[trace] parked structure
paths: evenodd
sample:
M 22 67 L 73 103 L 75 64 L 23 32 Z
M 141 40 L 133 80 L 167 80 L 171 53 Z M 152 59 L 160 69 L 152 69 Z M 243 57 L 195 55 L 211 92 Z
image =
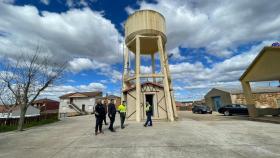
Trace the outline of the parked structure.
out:
M 206 105 L 212 108 L 213 111 L 217 111 L 220 107 L 230 104 L 246 104 L 246 100 L 242 90 L 241 87 L 239 88 L 214 88 L 212 89 L 205 95 Z M 257 108 L 280 108 L 280 88 L 278 87 L 257 87 L 252 89 L 252 93 L 253 99 Z
M 130 15 L 125 23 L 125 39 L 124 58 L 125 56 L 124 65 L 122 95 L 122 99 L 127 101 L 128 115 L 129 119 L 134 119 L 138 122 L 145 118 L 143 107 L 147 98 L 150 102 L 154 103 L 154 110 L 159 109 L 153 116 L 159 119 L 167 119 L 173 122 L 177 115 L 175 102 L 169 69 L 168 60 L 165 46 L 167 39 L 165 33 L 165 19 L 160 13 L 150 10 L 140 10 Z M 140 72 L 141 60 L 141 55 L 146 55 L 151 57 L 152 74 L 143 74 Z M 135 73 L 130 73 L 130 62 L 129 51 L 135 54 Z M 160 73 L 156 73 L 155 68 L 155 53 L 159 53 L 161 69 Z M 144 80 L 148 80 L 150 79 L 154 82 L 153 83 L 143 84 Z M 154 90 L 159 92 L 152 94 L 147 94 Z M 162 96 L 163 97 L 156 98 L 157 93 Z M 149 87 L 152 89 L 144 89 Z M 161 103 L 157 102 L 161 99 Z
M 9 119 L 10 118 L 19 118 L 20 116 L 20 108 L 19 106 L 15 106 L 10 113 L 9 112 L 5 107 L 4 105 L 0 105 L 0 118 L 7 118 L 9 114 Z M 38 116 L 40 115 L 40 110 L 37 108 L 33 106 L 28 106 L 25 116 L 25 117 L 29 117 Z
M 57 113 L 58 115 L 59 109 L 59 102 L 57 101 L 45 98 L 43 99 L 39 99 L 33 102 L 33 106 L 39 109 L 40 109 L 40 113 L 42 114 L 46 114 Z
M 250 116 L 255 117 L 265 115 L 279 115 L 280 113 L 280 109 L 259 109 L 257 104 L 254 99 L 254 94 L 250 86 L 250 82 L 269 81 L 279 81 L 280 79 L 280 70 L 279 72 L 280 64 L 280 48 L 278 44 L 273 44 L 272 47 L 264 47 L 258 55 L 250 65 L 239 79 L 241 82 L 246 100 L 247 105 Z
M 66 94 L 62 96 L 58 97 L 60 98 L 59 112 L 60 116 L 66 116 L 81 115 L 91 113 L 93 112 L 93 108 L 95 104 L 96 98 L 96 97 L 100 97 L 102 96 L 102 92 L 98 92 L 78 92 Z

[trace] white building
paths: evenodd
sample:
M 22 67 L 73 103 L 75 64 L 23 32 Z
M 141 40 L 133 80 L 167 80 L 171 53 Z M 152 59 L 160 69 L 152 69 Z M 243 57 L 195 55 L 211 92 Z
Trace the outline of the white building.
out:
M 96 97 L 98 97 L 102 96 L 102 92 L 77 92 L 73 93 L 69 93 L 59 97 L 60 99 L 59 112 L 60 116 L 69 116 L 85 114 L 94 112 L 93 111 L 94 105 L 95 105 Z
M 0 118 L 6 118 L 8 117 L 8 113 L 10 115 L 9 118 L 19 118 L 20 116 L 20 108 L 18 105 L 16 108 L 15 106 L 12 110 L 12 112 L 10 112 L 10 114 L 7 112 L 9 111 L 3 108 L 1 108 L 2 110 L 0 112 Z M 40 110 L 37 108 L 33 106 L 28 106 L 25 116 L 26 117 L 30 117 L 39 116 L 40 114 Z

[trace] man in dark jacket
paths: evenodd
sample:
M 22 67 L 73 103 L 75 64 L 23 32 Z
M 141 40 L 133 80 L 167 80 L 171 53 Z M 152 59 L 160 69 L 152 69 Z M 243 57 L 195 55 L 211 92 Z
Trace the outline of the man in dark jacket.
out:
M 144 125 L 146 128 L 147 124 L 148 126 L 152 126 L 152 119 L 151 119 L 153 112 L 152 106 L 149 104 L 149 102 L 146 103 L 146 109 L 145 107 L 147 118 L 147 119 Z
M 113 132 L 115 132 L 114 127 L 113 129 L 114 120 L 115 122 L 116 108 L 114 102 L 114 101 L 112 98 L 108 106 L 108 116 L 110 119 L 110 123 L 109 130 Z
M 94 111 L 96 119 L 95 134 L 96 136 L 98 133 L 98 129 L 100 133 L 103 133 L 102 128 L 102 124 L 105 114 L 106 116 L 105 111 L 105 109 L 100 100 L 97 100 L 97 103 L 95 107 L 95 111 Z
M 103 107 L 104 105 L 105 113 L 104 118 L 103 118 L 105 125 L 108 125 L 106 119 L 106 115 L 108 110 L 107 103 L 104 102 Z

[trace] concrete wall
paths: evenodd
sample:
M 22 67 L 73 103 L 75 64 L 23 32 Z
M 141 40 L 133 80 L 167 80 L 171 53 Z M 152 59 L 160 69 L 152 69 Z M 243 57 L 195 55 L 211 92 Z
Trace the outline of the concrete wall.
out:
M 228 104 L 232 104 L 231 96 L 230 93 L 223 91 L 213 88 L 213 89 L 208 92 L 205 96 L 205 99 L 206 105 L 210 107 L 213 111 L 217 111 L 219 109 L 216 109 L 214 104 L 213 97 L 215 97 L 220 96 L 221 98 L 221 107 L 226 105 Z
M 280 108 L 280 93 L 255 93 L 257 94 L 253 94 L 253 99 L 257 108 Z M 231 96 L 233 104 L 234 103 L 245 104 L 246 104 L 246 102 L 245 98 L 243 94 L 234 94 Z M 278 99 L 279 105 L 277 102 Z
M 146 119 L 146 115 L 143 104 L 144 106 L 145 95 L 148 94 L 152 94 L 154 95 L 153 99 L 154 105 L 154 114 L 152 118 L 155 119 L 167 119 L 167 107 L 165 102 L 164 93 L 163 89 L 155 86 L 154 85 L 153 90 L 152 90 L 148 88 L 144 88 L 146 87 L 145 85 L 142 89 L 142 90 L 145 89 L 145 91 L 141 93 L 141 119 Z M 136 93 L 135 88 L 134 90 L 127 92 L 130 94 L 126 94 L 125 97 L 127 101 L 127 116 L 129 120 L 135 120 L 136 101 L 135 98 Z

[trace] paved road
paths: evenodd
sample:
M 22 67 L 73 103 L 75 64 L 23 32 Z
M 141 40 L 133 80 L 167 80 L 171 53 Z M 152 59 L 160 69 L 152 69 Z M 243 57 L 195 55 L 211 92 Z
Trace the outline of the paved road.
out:
M 127 157 L 131 158 L 136 157 L 168 157 L 187 157 L 200 158 L 210 157 L 217 158 L 222 157 L 227 158 L 231 157 L 236 158 L 250 157 L 255 158 L 280 158 L 280 128 L 279 124 L 264 123 L 249 121 L 245 118 L 239 119 L 236 117 L 224 117 L 217 115 L 194 115 L 188 112 L 180 112 L 180 121 L 171 123 L 169 122 L 155 122 L 153 128 L 145 128 L 140 124 L 133 122 L 127 122 L 127 127 L 123 130 L 117 128 L 117 133 L 112 133 L 106 129 L 104 135 L 93 136 L 93 116 L 84 116 L 68 118 L 59 122 L 49 125 L 29 129 L 23 132 L 0 133 L 0 157 L 7 158 L 70 158 L 115 157 Z

